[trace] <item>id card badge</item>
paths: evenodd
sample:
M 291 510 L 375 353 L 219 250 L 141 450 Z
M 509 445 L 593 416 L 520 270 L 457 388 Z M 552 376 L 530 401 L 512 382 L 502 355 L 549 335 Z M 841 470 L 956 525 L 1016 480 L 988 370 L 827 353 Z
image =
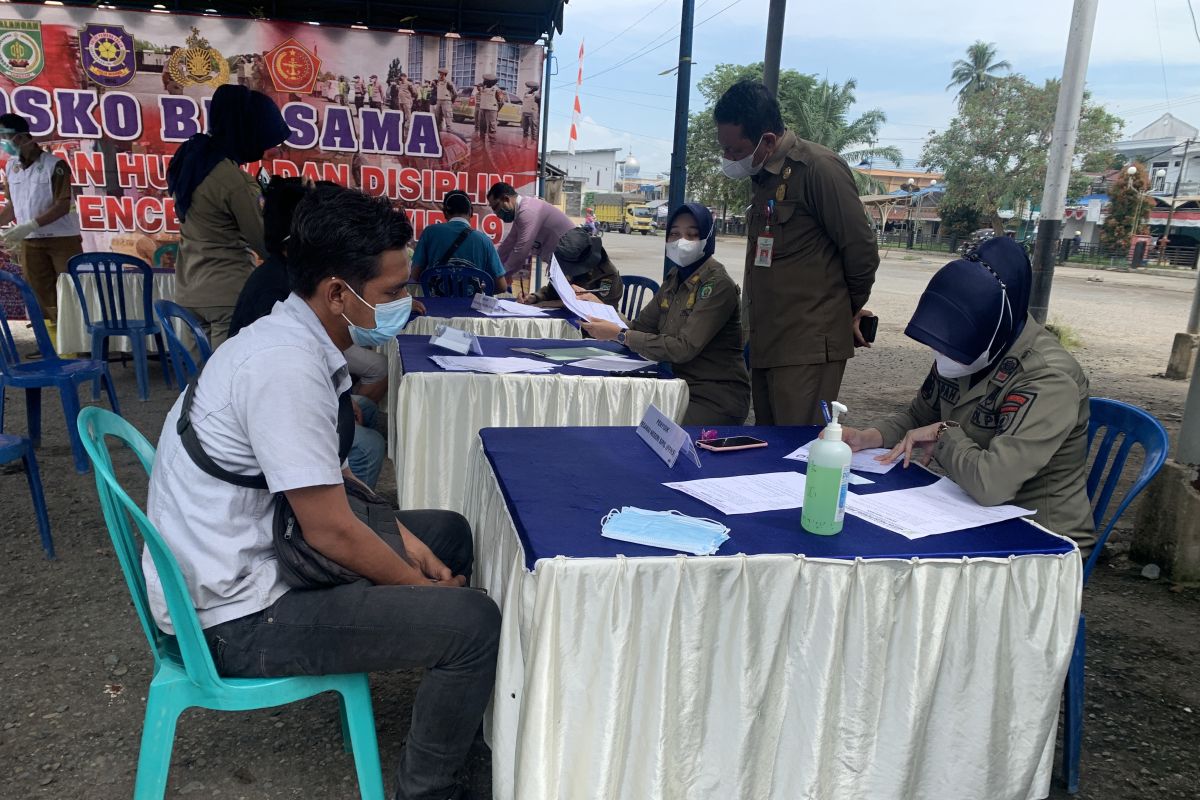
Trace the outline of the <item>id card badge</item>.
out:
M 759 267 L 770 267 L 772 260 L 774 237 L 769 232 L 757 237 L 757 243 L 755 253 L 754 266 Z

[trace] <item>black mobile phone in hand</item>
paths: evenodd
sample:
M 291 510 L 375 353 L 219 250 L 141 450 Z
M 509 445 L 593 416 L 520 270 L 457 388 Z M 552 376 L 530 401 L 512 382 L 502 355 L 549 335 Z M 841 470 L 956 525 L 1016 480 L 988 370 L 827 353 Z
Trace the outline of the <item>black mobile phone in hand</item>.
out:
M 871 343 L 875 342 L 878 329 L 879 318 L 876 316 L 862 317 L 859 321 L 859 328 L 862 335 L 866 342 Z

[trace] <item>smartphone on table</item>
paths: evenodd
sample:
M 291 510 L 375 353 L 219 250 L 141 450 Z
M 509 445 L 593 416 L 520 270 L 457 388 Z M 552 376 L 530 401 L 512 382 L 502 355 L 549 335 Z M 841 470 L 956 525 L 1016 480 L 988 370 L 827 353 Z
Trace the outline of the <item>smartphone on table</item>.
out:
M 696 443 L 701 448 L 716 452 L 725 452 L 766 447 L 768 443 L 766 441 L 749 436 L 733 436 L 716 439 L 701 440 Z

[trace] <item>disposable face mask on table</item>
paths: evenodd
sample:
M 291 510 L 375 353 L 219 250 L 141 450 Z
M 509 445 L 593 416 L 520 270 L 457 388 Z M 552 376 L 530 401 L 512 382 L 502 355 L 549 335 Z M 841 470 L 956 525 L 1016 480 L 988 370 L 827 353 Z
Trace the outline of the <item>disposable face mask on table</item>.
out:
M 602 537 L 697 555 L 713 555 L 729 537 L 729 528 L 714 520 L 690 517 L 675 511 L 654 511 L 628 506 L 618 510 L 614 509 L 602 519 Z

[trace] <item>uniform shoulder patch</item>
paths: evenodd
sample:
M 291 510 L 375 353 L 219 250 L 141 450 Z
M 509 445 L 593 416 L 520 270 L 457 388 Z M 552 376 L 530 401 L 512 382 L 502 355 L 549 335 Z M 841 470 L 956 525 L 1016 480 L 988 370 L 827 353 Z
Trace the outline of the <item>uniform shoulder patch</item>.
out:
M 1038 393 L 1027 391 L 1017 391 L 1006 394 L 999 407 L 996 427 L 997 433 L 1011 433 L 1016 431 L 1027 416 L 1029 411 L 1036 399 Z
M 994 374 L 993 381 L 1000 383 L 1004 383 L 1014 374 L 1020 369 L 1020 362 L 1016 357 L 1010 356 L 1006 356 L 999 364 Z
M 610 290 L 612 286 L 612 281 L 607 279 L 602 281 L 601 282 L 596 291 L 602 294 L 607 294 Z
M 936 386 L 935 370 L 931 369 L 921 387 L 920 394 L 923 400 L 932 404 L 934 398 L 935 384 Z
M 709 281 L 700 288 L 699 295 L 700 299 L 706 299 L 711 296 L 714 286 L 712 281 Z

